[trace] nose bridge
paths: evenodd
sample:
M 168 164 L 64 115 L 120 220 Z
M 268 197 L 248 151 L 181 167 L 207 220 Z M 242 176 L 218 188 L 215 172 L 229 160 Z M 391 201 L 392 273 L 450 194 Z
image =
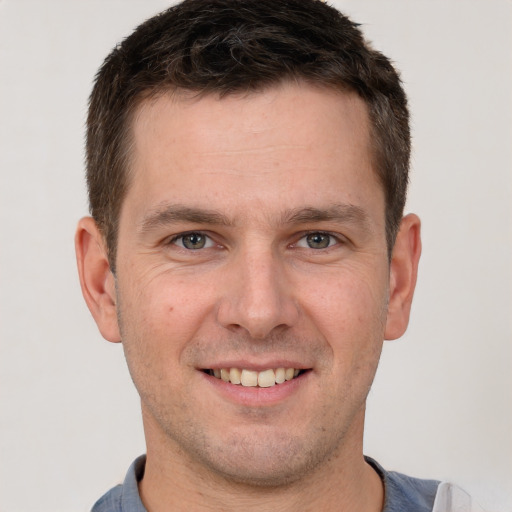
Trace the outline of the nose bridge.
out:
M 219 309 L 219 320 L 226 328 L 244 328 L 251 337 L 260 339 L 266 337 L 277 327 L 289 327 L 295 323 L 298 313 L 290 284 L 287 277 L 283 262 L 273 248 L 263 243 L 241 248 L 232 262 L 230 274 Z

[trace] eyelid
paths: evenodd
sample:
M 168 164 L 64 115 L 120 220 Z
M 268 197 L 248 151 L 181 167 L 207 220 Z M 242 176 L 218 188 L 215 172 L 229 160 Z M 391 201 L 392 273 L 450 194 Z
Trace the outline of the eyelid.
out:
M 308 230 L 310 231 L 303 232 L 292 245 L 296 247 L 307 249 L 311 249 L 317 251 L 326 250 L 338 245 L 342 245 L 346 241 L 343 236 L 338 233 L 333 233 L 328 231 L 322 230 Z M 306 239 L 309 235 L 314 235 L 316 234 L 323 235 L 331 237 L 331 239 L 334 239 L 335 243 L 329 244 L 326 248 L 320 249 L 314 249 L 307 246 L 307 242 L 304 246 L 299 245 L 299 242 Z
M 303 249 L 311 249 L 317 251 L 326 250 L 336 246 L 345 244 L 347 241 L 343 235 L 324 230 L 315 229 L 297 233 L 296 241 L 291 244 L 291 247 L 297 247 Z M 189 235 L 197 234 L 203 236 L 206 240 L 205 246 L 195 251 L 199 251 L 217 246 L 219 247 L 224 244 L 215 241 L 214 237 L 206 231 L 200 230 L 188 230 L 168 237 L 163 241 L 164 245 L 173 245 L 179 249 L 189 252 L 194 252 L 194 251 L 177 242 Z M 315 249 L 308 247 L 306 242 L 303 246 L 298 244 L 309 236 L 315 234 L 324 235 L 329 237 L 335 242 L 329 244 L 326 248 L 320 249 Z
M 206 239 L 205 246 L 196 250 L 198 251 L 210 248 L 218 245 L 209 234 L 203 231 L 199 230 L 191 230 L 179 233 L 170 237 L 166 239 L 165 244 L 168 245 L 173 245 L 181 249 L 186 251 L 193 252 L 194 250 L 188 248 L 183 245 L 183 241 L 181 244 L 176 243 L 181 239 L 182 241 L 184 237 L 195 234 L 202 236 Z

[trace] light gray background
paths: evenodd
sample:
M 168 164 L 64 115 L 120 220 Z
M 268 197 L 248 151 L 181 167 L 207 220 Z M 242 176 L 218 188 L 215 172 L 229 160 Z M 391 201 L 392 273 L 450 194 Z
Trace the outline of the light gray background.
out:
M 412 182 L 408 208 L 422 216 L 424 251 L 410 329 L 400 341 L 386 343 L 383 358 L 370 398 L 365 451 L 387 467 L 419 476 L 453 480 L 471 492 L 489 511 L 512 511 L 512 70 L 512 3 L 507 0 L 371 0 L 344 0 L 333 3 L 362 23 L 365 32 L 378 48 L 391 56 L 401 70 L 413 113 L 414 148 Z M 76 274 L 72 239 L 77 219 L 87 212 L 83 175 L 83 127 L 92 78 L 107 52 L 138 23 L 170 4 L 164 0 L 56 1 L 0 0 L 0 487 L 0 512 L 86 511 L 107 488 L 122 479 L 130 461 L 145 450 L 137 397 L 125 367 L 121 347 L 102 341 L 82 300 Z

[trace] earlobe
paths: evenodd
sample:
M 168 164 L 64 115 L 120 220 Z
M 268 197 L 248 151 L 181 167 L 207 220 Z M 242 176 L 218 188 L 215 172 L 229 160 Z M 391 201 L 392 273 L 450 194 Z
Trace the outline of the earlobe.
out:
M 75 246 L 79 276 L 82 292 L 89 309 L 96 322 L 103 337 L 110 342 L 120 342 L 121 338 L 117 319 L 115 279 L 111 271 L 107 255 L 104 239 L 95 222 L 91 217 L 85 217 L 79 221 L 75 237 Z
M 385 339 L 389 340 L 398 338 L 403 335 L 408 325 L 412 300 L 416 283 L 419 260 L 421 253 L 420 219 L 414 213 L 403 217 L 393 250 L 390 268 L 389 299 L 385 335 Z

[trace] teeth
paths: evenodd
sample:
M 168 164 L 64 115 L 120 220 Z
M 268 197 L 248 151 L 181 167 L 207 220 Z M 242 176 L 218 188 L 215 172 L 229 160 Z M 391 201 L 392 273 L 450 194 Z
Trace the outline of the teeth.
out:
M 270 369 L 258 373 L 258 383 L 259 387 L 270 387 L 275 385 L 275 375 L 274 370 Z
M 258 385 L 258 372 L 249 370 L 243 369 L 241 373 L 241 382 L 242 386 L 250 387 L 254 387 Z
M 281 384 L 287 381 L 291 380 L 299 375 L 301 369 L 289 368 L 268 369 L 260 372 L 246 369 L 228 368 L 216 369 L 209 372 L 217 378 L 235 385 L 240 385 L 247 387 L 271 387 L 277 384 Z
M 276 384 L 280 384 L 284 382 L 285 380 L 285 376 L 286 372 L 284 368 L 277 368 L 275 372 L 275 380 Z
M 229 379 L 232 384 L 240 384 L 241 382 L 241 372 L 239 369 L 235 368 L 231 368 L 229 374 L 230 379 Z

